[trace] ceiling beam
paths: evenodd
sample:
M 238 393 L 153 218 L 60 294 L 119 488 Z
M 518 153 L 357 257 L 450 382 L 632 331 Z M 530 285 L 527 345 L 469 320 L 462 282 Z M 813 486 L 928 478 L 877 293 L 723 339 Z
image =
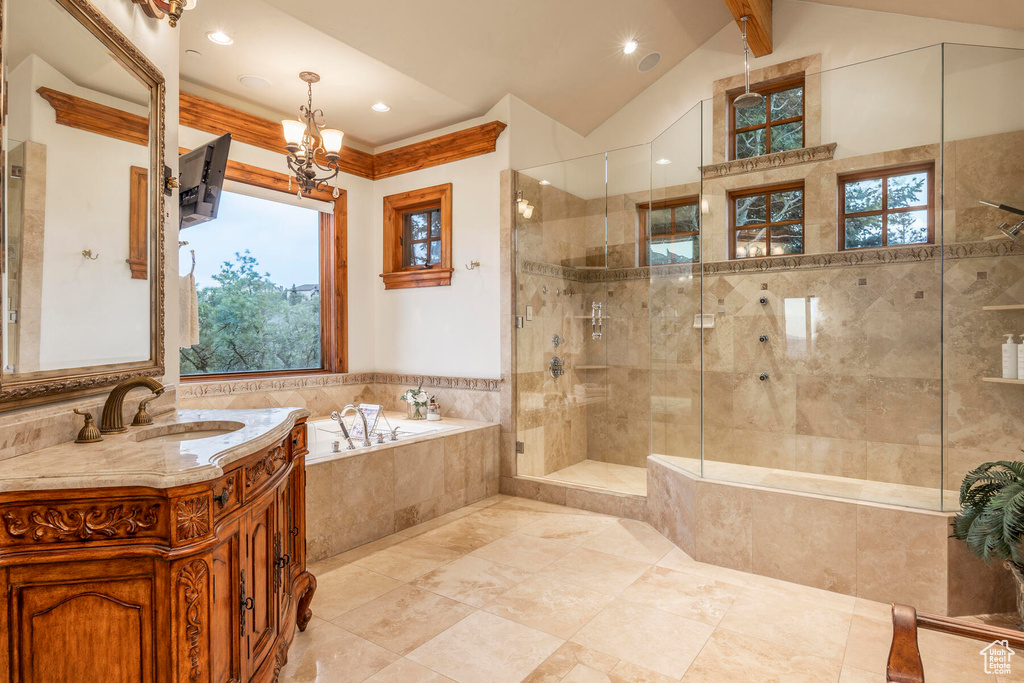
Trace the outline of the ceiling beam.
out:
M 723 0 L 739 26 L 743 16 L 748 17 L 747 28 L 747 40 L 754 57 L 760 57 L 773 53 L 772 0 Z

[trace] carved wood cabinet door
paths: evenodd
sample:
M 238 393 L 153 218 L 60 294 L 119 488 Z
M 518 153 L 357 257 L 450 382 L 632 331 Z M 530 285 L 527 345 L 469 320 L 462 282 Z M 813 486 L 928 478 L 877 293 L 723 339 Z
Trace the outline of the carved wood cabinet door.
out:
M 243 631 L 241 620 L 241 600 L 243 588 L 241 581 L 244 556 L 244 540 L 240 531 L 240 524 L 238 520 L 218 530 L 218 536 L 224 540 L 212 551 L 212 585 L 213 597 L 211 627 L 211 683 L 237 683 L 243 679 L 243 657 L 242 648 L 246 646 L 246 635 Z
M 106 683 L 152 683 L 157 665 L 154 649 L 157 619 L 154 610 L 155 579 L 150 561 L 119 562 L 50 565 L 12 568 L 9 578 L 12 624 L 13 680 L 35 683 L 67 683 L 71 681 L 102 681 Z
M 278 588 L 275 584 L 275 537 L 279 539 L 278 491 L 272 488 L 251 505 L 250 511 L 245 517 L 245 558 L 243 562 L 244 580 L 246 588 L 242 612 L 245 616 L 245 627 L 247 676 L 252 677 L 273 650 L 273 645 L 278 634 L 279 622 Z

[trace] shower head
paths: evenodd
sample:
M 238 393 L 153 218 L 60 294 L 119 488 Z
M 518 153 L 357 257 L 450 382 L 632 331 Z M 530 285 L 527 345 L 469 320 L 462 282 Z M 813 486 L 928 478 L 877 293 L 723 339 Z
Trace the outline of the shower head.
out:
M 733 106 L 737 109 L 745 109 L 755 107 L 760 105 L 764 99 L 764 98 L 761 94 L 747 91 L 733 100 Z
M 733 106 L 738 109 L 745 109 L 755 107 L 761 104 L 764 99 L 763 95 L 751 92 L 749 82 L 749 50 L 747 39 L 746 29 L 748 16 L 741 17 L 742 31 L 742 38 L 744 50 L 744 61 L 745 93 L 733 99 Z
M 998 228 L 1004 235 L 1018 244 L 1024 244 L 1024 234 L 1021 233 L 1024 231 L 1024 219 L 1012 226 L 1005 222 L 1001 223 Z
M 1024 216 L 1024 210 L 1010 206 L 989 201 L 980 198 L 979 202 L 980 204 L 1000 209 L 1009 213 Z

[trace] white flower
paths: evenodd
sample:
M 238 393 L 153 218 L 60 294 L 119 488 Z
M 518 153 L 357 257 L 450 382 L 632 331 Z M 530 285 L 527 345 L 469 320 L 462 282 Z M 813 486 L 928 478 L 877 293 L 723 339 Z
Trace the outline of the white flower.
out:
M 425 403 L 428 401 L 429 397 L 426 392 L 420 391 L 414 398 L 417 403 Z

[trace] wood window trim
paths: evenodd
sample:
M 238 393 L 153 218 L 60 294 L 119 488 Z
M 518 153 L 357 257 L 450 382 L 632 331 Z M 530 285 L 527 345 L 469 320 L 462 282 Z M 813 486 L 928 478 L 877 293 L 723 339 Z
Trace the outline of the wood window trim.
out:
M 765 143 L 765 154 L 771 154 L 771 144 L 770 130 L 773 125 L 779 125 L 798 121 L 802 123 L 802 143 L 801 148 L 806 147 L 807 126 L 806 121 L 806 78 L 804 72 L 757 84 L 750 91 L 767 96 L 799 86 L 803 88 L 803 93 L 801 97 L 801 112 L 799 117 L 792 117 L 775 121 L 770 121 L 770 109 L 766 101 L 766 119 L 764 125 L 751 126 L 740 128 L 736 127 L 736 108 L 733 104 L 735 99 L 745 92 L 745 88 L 737 88 L 727 92 L 728 118 L 727 156 L 729 160 L 736 160 L 736 139 L 737 133 L 764 128 L 766 132 Z
M 333 205 L 333 213 L 320 212 L 320 279 L 321 301 L 321 368 L 305 369 L 181 375 L 182 382 L 209 382 L 307 375 L 346 373 L 348 365 L 347 313 L 348 309 L 347 262 L 347 191 L 339 189 L 339 197 L 334 197 L 332 191 L 314 191 L 304 196 L 328 202 Z M 228 180 L 265 189 L 293 194 L 290 176 L 251 165 L 229 160 L 225 176 Z M 188 151 L 180 148 L 180 154 Z
M 927 210 L 927 242 L 902 244 L 897 246 L 916 246 L 935 243 L 935 189 L 934 185 L 935 173 L 935 161 L 919 163 L 846 173 L 837 176 L 838 205 L 837 226 L 838 249 L 856 251 L 867 249 L 888 248 L 888 215 L 892 213 Z M 925 205 L 894 209 L 887 209 L 887 184 L 884 180 L 891 177 L 916 173 L 926 172 L 927 201 Z M 847 213 L 845 209 L 846 183 L 882 178 L 883 206 L 882 210 Z M 845 229 L 846 217 L 862 217 L 880 214 L 883 218 L 882 233 L 882 244 L 877 246 L 853 247 L 846 247 Z
M 805 253 L 804 248 L 804 238 L 806 234 L 806 194 L 804 180 L 785 183 L 765 185 L 728 192 L 729 216 L 729 260 L 746 260 L 776 256 L 788 256 Z M 803 193 L 803 203 L 800 220 L 793 220 L 772 222 L 770 214 L 770 198 L 766 198 L 766 222 L 741 226 L 736 225 L 736 200 L 741 198 L 788 191 L 799 190 Z M 760 256 L 752 256 L 736 257 L 736 235 L 739 229 L 749 229 L 757 227 L 766 227 L 768 231 L 766 242 L 768 253 Z M 779 255 L 770 254 L 771 244 L 771 227 L 797 224 L 801 224 L 801 242 L 802 246 L 800 251 Z
M 638 204 L 637 208 L 640 234 L 641 251 L 639 257 L 641 267 L 649 265 L 649 243 L 651 239 L 648 227 L 648 217 L 650 211 L 666 208 L 675 208 L 685 206 L 699 206 L 700 202 L 699 195 L 688 196 Z M 657 239 L 677 237 L 699 236 L 700 232 L 699 227 L 698 230 L 678 233 L 672 232 L 665 235 L 658 235 Z M 697 263 L 701 262 L 699 257 L 691 261 Z M 673 211 L 672 221 L 673 229 L 675 224 Z
M 383 233 L 384 245 L 382 277 L 386 290 L 450 285 L 453 272 L 452 263 L 452 184 L 448 183 L 387 196 L 383 200 Z M 416 210 L 439 207 L 441 212 L 441 259 L 439 264 L 424 268 L 406 268 L 403 264 L 403 251 L 401 239 L 403 234 L 403 214 Z
M 129 266 L 132 279 L 147 280 L 148 274 L 148 169 L 136 166 L 130 166 L 129 226 L 129 258 L 125 260 Z

